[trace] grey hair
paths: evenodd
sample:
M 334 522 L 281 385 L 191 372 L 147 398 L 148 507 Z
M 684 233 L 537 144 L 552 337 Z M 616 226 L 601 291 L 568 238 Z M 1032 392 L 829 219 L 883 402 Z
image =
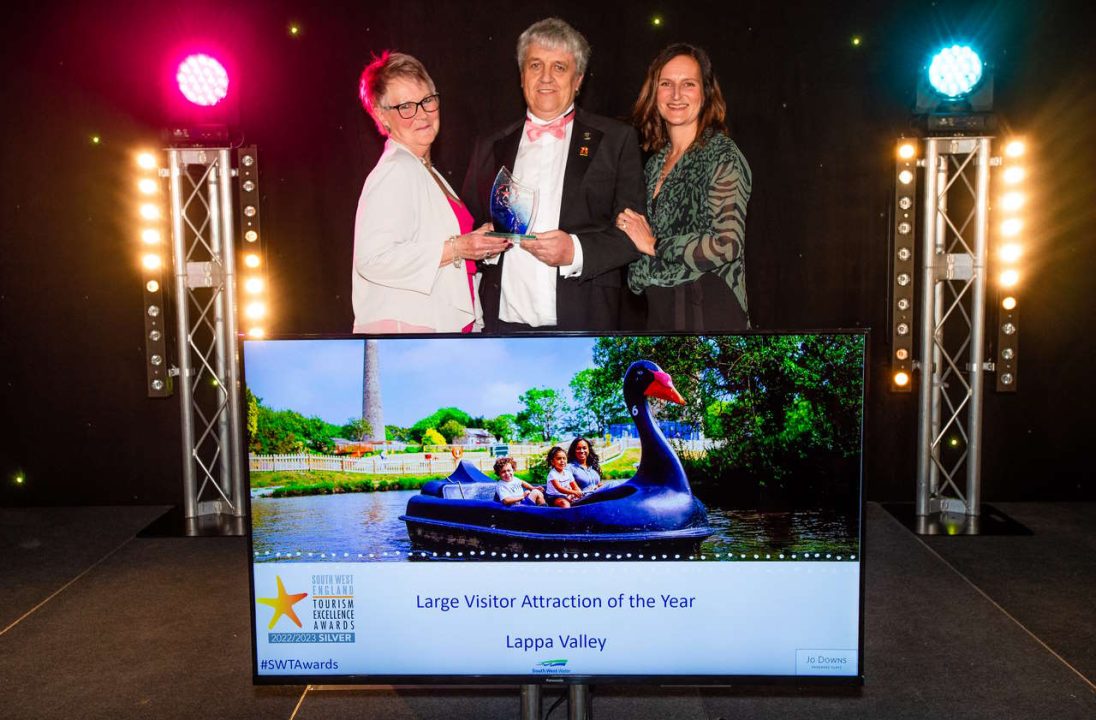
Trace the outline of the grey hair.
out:
M 520 71 L 524 66 L 524 60 L 530 46 L 535 43 L 554 50 L 564 50 L 572 54 L 575 59 L 577 73 L 581 76 L 585 74 L 591 52 L 589 44 L 585 37 L 566 22 L 559 18 L 553 17 L 538 21 L 525 30 L 519 37 L 517 45 L 517 60 Z
M 380 118 L 379 109 L 383 103 L 390 83 L 399 78 L 421 82 L 429 88 L 431 93 L 436 92 L 435 84 L 423 65 L 419 60 L 408 54 L 385 50 L 380 57 L 375 57 L 364 69 L 359 80 L 359 98 L 363 107 L 375 121 L 378 130 L 382 136 L 388 137 L 389 133 Z

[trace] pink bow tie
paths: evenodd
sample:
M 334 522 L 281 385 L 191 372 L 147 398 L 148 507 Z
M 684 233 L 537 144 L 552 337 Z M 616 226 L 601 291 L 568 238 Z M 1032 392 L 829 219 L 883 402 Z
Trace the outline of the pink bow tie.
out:
M 564 139 L 566 131 L 566 125 L 574 119 L 574 111 L 562 116 L 551 122 L 544 125 L 537 124 L 527 117 L 525 125 L 525 132 L 530 141 L 535 142 L 544 134 L 549 134 L 558 139 Z

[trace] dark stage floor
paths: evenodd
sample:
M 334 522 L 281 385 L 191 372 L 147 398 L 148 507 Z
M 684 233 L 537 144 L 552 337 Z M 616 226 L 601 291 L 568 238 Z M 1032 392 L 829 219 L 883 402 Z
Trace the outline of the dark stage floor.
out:
M 0 510 L 0 718 L 328 718 L 517 718 L 517 688 L 255 687 L 251 684 L 247 552 L 244 538 L 136 538 L 136 534 L 166 509 L 149 507 Z M 1096 532 L 1096 504 L 1005 504 L 995 507 L 1033 531 L 1031 535 L 918 538 L 877 504 L 867 508 L 865 686 L 857 691 L 811 691 L 788 688 L 663 688 L 639 686 L 595 686 L 592 712 L 597 720 L 660 718 L 950 718 L 1096 718 Z M 567 717 L 563 706 L 552 717 Z M 546 690 L 546 708 L 555 695 Z

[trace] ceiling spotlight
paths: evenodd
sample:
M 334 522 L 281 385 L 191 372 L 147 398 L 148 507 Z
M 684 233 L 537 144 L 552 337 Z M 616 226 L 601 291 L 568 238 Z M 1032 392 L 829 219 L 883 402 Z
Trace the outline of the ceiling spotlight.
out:
M 142 218 L 146 220 L 159 220 L 161 216 L 160 208 L 157 205 L 149 203 L 145 203 L 140 206 L 139 213 Z
M 140 168 L 148 170 L 155 169 L 157 165 L 156 157 L 152 154 L 147 152 L 143 152 L 137 155 L 137 163 Z
M 249 268 L 255 268 L 259 267 L 260 263 L 260 259 L 258 255 L 253 253 L 249 253 L 244 256 L 244 264 Z
M 1023 225 L 1022 221 L 1018 218 L 1010 218 L 1001 223 L 1001 234 L 1008 237 L 1013 237 L 1019 234 L 1022 229 Z
M 1002 305 L 1003 309 L 1010 311 L 1014 309 L 1017 305 L 1017 299 L 1013 296 L 1006 296 L 1002 301 Z
M 152 228 L 147 228 L 141 231 L 141 239 L 146 244 L 159 244 L 162 237 L 160 231 Z
M 262 278 L 252 277 L 245 281 L 244 285 L 246 292 L 254 294 L 262 292 L 264 285 Z
M 1009 184 L 1015 184 L 1023 180 L 1025 176 L 1025 172 L 1023 168 L 1014 166 L 1005 169 L 1003 176 L 1004 181 Z
M 1019 281 L 1019 272 L 1014 269 L 1009 269 L 1002 272 L 999 277 L 999 282 L 1002 287 L 1014 287 Z
M 901 183 L 906 184 L 910 184 L 914 177 L 912 172 L 908 170 L 902 170 L 899 174 L 898 178 Z
M 1014 158 L 1023 155 L 1025 151 L 1025 145 L 1022 141 L 1014 140 L 1006 144 L 1005 151 L 1006 156 Z
M 899 371 L 894 374 L 893 379 L 896 386 L 903 387 L 909 384 L 910 380 L 909 374 L 903 371 Z
M 156 181 L 149 178 L 143 178 L 138 183 L 138 190 L 143 194 L 152 194 L 156 192 L 158 188 L 158 185 Z
M 913 144 L 905 143 L 899 147 L 898 154 L 901 159 L 907 160 L 911 159 L 915 156 L 916 150 Z
M 153 270 L 159 269 L 161 267 L 162 263 L 161 257 L 157 254 L 150 254 L 143 255 L 142 263 L 146 269 Z
M 940 51 L 933 57 L 928 71 L 930 84 L 939 93 L 950 99 L 957 99 L 970 93 L 982 79 L 983 71 L 983 64 L 977 53 L 967 45 L 953 45 Z

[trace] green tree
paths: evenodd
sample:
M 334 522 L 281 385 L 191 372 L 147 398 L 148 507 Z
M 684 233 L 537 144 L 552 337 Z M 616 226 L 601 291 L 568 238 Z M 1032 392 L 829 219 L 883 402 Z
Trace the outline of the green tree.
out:
M 447 443 L 452 443 L 465 432 L 465 426 L 453 419 L 448 419 L 437 428 L 438 432 L 444 437 Z
M 484 427 L 501 442 L 509 442 L 514 438 L 518 428 L 517 419 L 515 415 L 511 414 L 502 414 L 495 418 L 484 422 Z
M 248 451 L 264 454 L 292 454 L 310 452 L 329 454 L 334 450 L 333 438 L 341 434 L 342 428 L 317 417 L 306 417 L 292 410 L 275 410 L 265 406 L 261 399 L 247 391 L 248 411 Z
M 416 422 L 410 429 L 411 437 L 416 441 L 421 441 L 427 429 L 432 428 L 436 429 L 449 420 L 454 420 L 465 427 L 470 426 L 471 417 L 465 412 L 455 407 L 446 407 L 439 409 L 430 415 Z
M 348 439 L 352 439 L 358 442 L 364 442 L 372 437 L 373 431 L 371 423 L 364 417 L 352 418 L 348 420 L 342 429 Z
M 395 441 L 408 442 L 412 441 L 410 429 L 394 425 L 386 425 L 385 428 L 386 439 L 389 441 Z
M 621 383 L 602 367 L 585 368 L 574 375 L 570 383 L 573 399 L 568 420 L 571 429 L 577 433 L 586 433 L 592 430 L 595 435 L 603 435 L 611 423 L 623 421 L 627 417 L 624 406 Z
M 246 429 L 250 447 L 251 438 L 255 438 L 258 432 L 258 425 L 259 407 L 260 399 L 253 394 L 250 389 L 245 387 L 245 394 L 247 405 Z
M 822 466 L 821 458 L 853 458 L 859 451 L 863 381 L 863 337 L 854 335 L 744 335 L 724 336 L 611 337 L 597 339 L 594 351 L 595 364 L 621 380 L 629 364 L 638 359 L 651 359 L 668 372 L 688 404 L 677 412 L 680 419 L 702 425 L 712 438 L 724 441 L 709 453 L 712 463 L 746 473 L 761 482 L 781 482 L 799 468 L 805 478 L 812 466 Z
M 517 422 L 523 436 L 527 438 L 536 437 L 545 442 L 551 439 L 562 423 L 566 407 L 562 394 L 553 389 L 545 388 L 531 388 L 518 397 L 524 408 L 517 414 Z

